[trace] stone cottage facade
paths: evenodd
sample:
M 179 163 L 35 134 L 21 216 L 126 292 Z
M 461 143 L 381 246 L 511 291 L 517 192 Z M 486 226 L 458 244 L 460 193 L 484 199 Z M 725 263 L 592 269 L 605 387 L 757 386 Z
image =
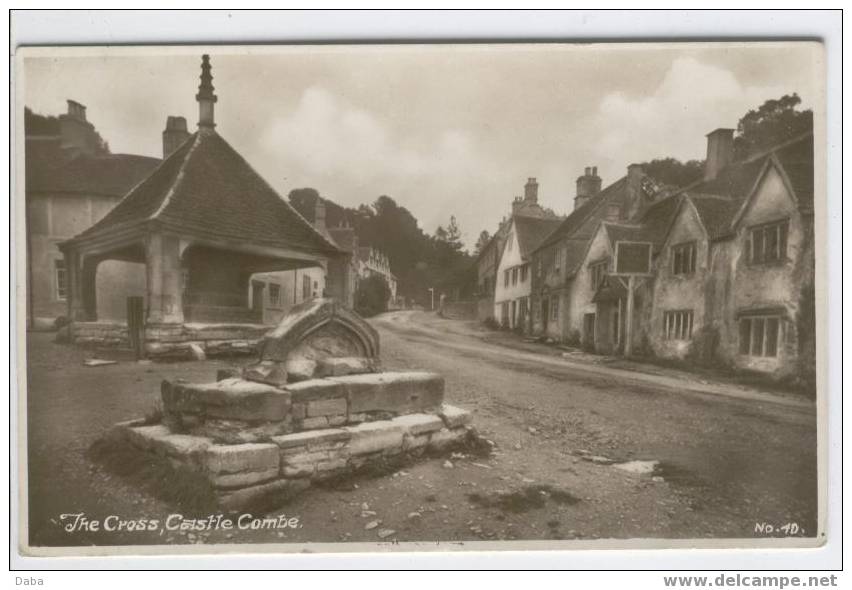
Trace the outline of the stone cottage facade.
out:
M 67 317 L 68 270 L 58 244 L 88 228 L 106 215 L 127 191 L 149 174 L 160 164 L 161 159 L 137 155 L 111 153 L 91 122 L 87 120 L 86 106 L 69 99 L 67 112 L 59 116 L 55 128 L 35 129 L 25 124 L 25 176 L 27 251 L 26 285 L 27 301 L 27 325 L 31 328 L 52 328 L 57 318 Z M 126 314 L 124 298 L 114 295 L 121 288 L 140 294 L 145 290 L 144 268 L 106 262 L 101 267 L 96 288 L 102 317 L 122 320 Z M 169 117 L 167 128 L 163 133 L 165 158 L 168 142 L 179 142 L 180 130 L 168 129 L 179 125 L 180 117 Z M 187 138 L 184 121 L 183 140 Z
M 515 197 L 512 203 L 512 213 L 510 217 L 503 219 L 492 237 L 479 253 L 475 261 L 477 282 L 477 319 L 482 322 L 491 319 L 499 321 L 501 316 L 495 315 L 495 293 L 498 286 L 498 275 L 507 237 L 511 229 L 513 219 L 520 217 L 536 219 L 561 219 L 553 211 L 543 208 L 538 202 L 538 183 L 536 178 L 529 177 L 525 185 L 523 197 Z
M 631 165 L 626 176 L 581 205 L 533 254 L 533 332 L 608 354 L 624 352 L 626 334 L 630 331 L 632 351 L 667 358 L 689 358 L 782 376 L 795 372 L 802 364 L 812 365 L 814 356 L 813 313 L 814 262 L 813 227 L 813 138 L 811 133 L 739 162 L 730 161 L 733 130 L 719 129 L 708 135 L 708 156 L 704 179 L 678 191 L 663 191 L 637 167 Z M 633 322 L 628 331 L 626 324 L 627 283 L 624 277 L 614 275 L 613 262 L 618 243 L 647 243 L 652 262 L 649 274 L 637 280 L 633 296 Z

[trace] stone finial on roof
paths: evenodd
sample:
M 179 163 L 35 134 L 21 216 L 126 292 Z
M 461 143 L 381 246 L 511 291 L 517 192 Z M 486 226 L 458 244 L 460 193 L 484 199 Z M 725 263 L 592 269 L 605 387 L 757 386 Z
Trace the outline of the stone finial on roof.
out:
M 201 67 L 202 71 L 200 78 L 201 82 L 196 98 L 199 103 L 199 127 L 204 127 L 211 128 L 215 127 L 214 116 L 214 105 L 217 101 L 217 97 L 214 93 L 213 80 L 209 55 L 206 54 L 202 56 L 202 63 Z

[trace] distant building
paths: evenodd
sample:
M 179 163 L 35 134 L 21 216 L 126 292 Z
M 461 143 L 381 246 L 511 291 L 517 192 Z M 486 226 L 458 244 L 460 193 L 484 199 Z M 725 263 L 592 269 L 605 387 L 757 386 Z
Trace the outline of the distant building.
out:
M 502 327 L 530 331 L 530 300 L 531 288 L 530 265 L 532 252 L 560 223 L 560 219 L 535 218 L 516 215 L 511 218 L 496 276 L 497 280 L 495 290 L 493 315 Z
M 497 287 L 499 266 L 504 249 L 506 239 L 512 227 L 512 220 L 516 217 L 522 217 L 536 219 L 561 219 L 553 211 L 543 208 L 538 202 L 538 184 L 537 179 L 530 177 L 524 187 L 524 198 L 516 197 L 512 203 L 512 213 L 510 217 L 502 220 L 494 234 L 485 246 L 479 252 L 475 262 L 476 266 L 477 290 L 477 319 L 484 321 L 488 319 L 499 320 L 495 315 L 495 294 Z
M 162 161 L 156 158 L 127 154 L 112 154 L 86 115 L 86 107 L 72 100 L 67 100 L 67 113 L 55 118 L 28 114 L 25 123 L 25 177 L 27 244 L 27 321 L 31 328 L 51 328 L 57 318 L 67 316 L 68 274 L 64 258 L 58 247 L 59 243 L 81 232 L 101 219 L 114 207 L 124 194 L 154 170 Z M 118 294 L 119 290 L 141 294 L 146 290 L 144 268 L 111 263 L 107 261 L 98 268 L 97 298 L 103 318 L 125 319 L 125 294 Z M 182 134 L 169 131 L 169 141 L 174 145 L 189 137 L 184 120 Z M 175 124 L 183 118 L 169 117 L 170 124 Z
M 383 278 L 388 286 L 390 291 L 389 302 L 390 307 L 397 301 L 397 277 L 392 273 L 389 260 L 385 253 L 373 247 L 366 246 L 358 248 L 359 276 L 362 280 L 372 276 L 379 276 Z

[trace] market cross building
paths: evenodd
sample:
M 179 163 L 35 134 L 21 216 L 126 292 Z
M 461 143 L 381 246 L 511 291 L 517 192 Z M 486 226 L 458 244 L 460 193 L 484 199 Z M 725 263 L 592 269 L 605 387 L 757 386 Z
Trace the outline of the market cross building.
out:
M 87 230 L 60 245 L 68 272 L 68 307 L 72 339 L 85 341 L 91 330 L 102 331 L 104 326 L 98 326 L 98 304 L 95 287 L 99 264 L 112 259 L 145 264 L 144 337 L 146 351 L 150 354 L 180 352 L 191 344 L 209 353 L 228 350 L 228 340 L 245 347 L 247 341 L 255 340 L 267 329 L 257 311 L 248 305 L 251 274 L 325 266 L 328 272 L 326 293 L 345 302 L 351 289 L 345 272 L 350 256 L 304 220 L 215 130 L 214 108 L 217 98 L 214 93 L 209 56 L 203 56 L 201 82 L 196 98 L 199 104 L 199 127 L 144 180 L 129 192 L 108 214 Z

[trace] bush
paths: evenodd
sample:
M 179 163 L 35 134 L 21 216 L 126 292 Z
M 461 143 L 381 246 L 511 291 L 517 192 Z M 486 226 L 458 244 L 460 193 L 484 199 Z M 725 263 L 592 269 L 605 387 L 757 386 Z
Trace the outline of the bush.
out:
M 355 298 L 355 310 L 361 315 L 365 317 L 370 317 L 378 314 L 387 311 L 390 294 L 390 290 L 384 278 L 378 275 L 374 275 L 364 279 L 359 282 Z
M 709 367 L 714 367 L 720 365 L 717 353 L 720 342 L 720 335 L 717 327 L 711 325 L 707 326 L 703 326 L 693 334 L 692 341 L 686 355 L 686 360 L 700 366 Z
M 486 327 L 492 330 L 496 330 L 500 329 L 500 325 L 493 316 L 489 316 L 482 322 Z

